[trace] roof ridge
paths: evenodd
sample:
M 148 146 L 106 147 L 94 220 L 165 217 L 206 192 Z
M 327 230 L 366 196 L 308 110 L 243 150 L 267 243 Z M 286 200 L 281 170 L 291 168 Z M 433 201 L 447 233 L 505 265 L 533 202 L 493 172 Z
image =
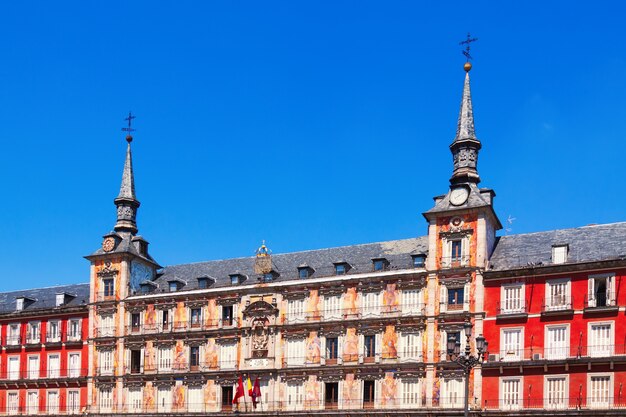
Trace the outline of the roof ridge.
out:
M 88 286 L 91 284 L 87 283 L 78 283 L 76 284 L 64 284 L 56 285 L 45 287 L 37 287 L 24 289 L 20 289 L 8 291 L 4 291 L 0 292 L 0 294 L 3 294 L 16 293 L 29 291 L 40 290 L 56 288 L 74 286 L 86 285 Z
M 504 238 L 509 237 L 524 236 L 538 234 L 548 233 L 562 231 L 567 231 L 580 229 L 589 228 L 608 226 L 622 224 L 626 224 L 626 220 L 621 222 L 602 223 L 598 224 L 590 224 L 583 226 L 571 227 L 567 228 L 555 229 L 540 231 L 524 233 L 515 234 L 499 236 L 499 237 Z
M 362 246 L 388 243 L 393 242 L 416 240 L 422 238 L 427 238 L 427 235 L 415 237 L 374 242 L 357 244 L 337 246 L 315 249 L 303 250 L 273 254 L 273 257 L 312 252 L 317 252 L 338 249 Z M 217 262 L 251 259 L 255 259 L 254 255 L 244 257 L 226 258 L 220 259 L 177 264 L 164 266 L 164 269 L 179 266 L 196 265 Z

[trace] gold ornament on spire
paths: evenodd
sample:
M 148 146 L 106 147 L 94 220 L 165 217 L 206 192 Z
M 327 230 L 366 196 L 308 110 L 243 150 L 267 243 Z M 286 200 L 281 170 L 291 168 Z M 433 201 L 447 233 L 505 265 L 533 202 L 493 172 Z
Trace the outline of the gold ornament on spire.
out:
M 472 65 L 471 63 L 472 57 L 470 54 L 470 44 L 478 40 L 478 38 L 471 38 L 471 36 L 469 32 L 468 32 L 466 40 L 463 41 L 458 44 L 464 46 L 465 44 L 465 49 L 461 51 L 466 58 L 466 62 L 464 65 L 464 70 L 467 72 L 471 71 Z
M 256 256 L 254 269 L 256 274 L 263 275 L 267 274 L 272 272 L 271 250 L 269 250 L 265 244 L 265 241 L 263 240 L 262 244 L 256 251 Z

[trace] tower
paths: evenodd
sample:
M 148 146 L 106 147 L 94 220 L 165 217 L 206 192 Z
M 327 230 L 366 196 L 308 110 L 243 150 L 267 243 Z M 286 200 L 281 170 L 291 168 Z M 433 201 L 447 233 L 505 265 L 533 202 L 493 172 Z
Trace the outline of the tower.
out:
M 148 252 L 148 242 L 139 235 L 136 220 L 137 210 L 140 205 L 135 193 L 131 145 L 132 140 L 130 123 L 134 117 L 129 113 L 129 127 L 122 129 L 128 132 L 126 137 L 127 145 L 126 155 L 119 194 L 114 201 L 116 207 L 117 217 L 113 230 L 103 236 L 101 247 L 86 258 L 91 262 L 90 279 L 90 324 L 89 368 L 88 402 L 92 407 L 106 403 L 120 405 L 123 400 L 122 391 L 122 378 L 124 374 L 125 358 L 123 335 L 127 319 L 124 299 L 137 293 L 142 285 L 150 285 L 160 267 Z
M 456 134 L 450 148 L 452 154 L 453 168 L 448 192 L 434 198 L 435 206 L 423 214 L 428 222 L 428 236 L 429 254 L 427 263 L 428 277 L 427 291 L 429 300 L 427 329 L 430 361 L 435 364 L 427 371 L 427 378 L 442 390 L 433 394 L 433 406 L 437 398 L 446 398 L 448 389 L 452 392 L 453 387 L 463 380 L 457 368 L 447 357 L 446 343 L 449 338 L 454 338 L 464 347 L 466 340 L 463 329 L 466 322 L 473 325 L 471 344 L 476 336 L 483 334 L 483 284 L 482 275 L 495 244 L 495 234 L 502 226 L 493 208 L 494 191 L 490 189 L 479 188 L 478 159 L 481 143 L 476 136 L 469 75 L 472 65 L 468 62 L 464 65 L 465 76 Z M 470 398 L 477 398 L 480 402 L 481 384 L 480 368 L 476 368 L 470 375 Z M 471 345 L 472 352 L 475 347 Z

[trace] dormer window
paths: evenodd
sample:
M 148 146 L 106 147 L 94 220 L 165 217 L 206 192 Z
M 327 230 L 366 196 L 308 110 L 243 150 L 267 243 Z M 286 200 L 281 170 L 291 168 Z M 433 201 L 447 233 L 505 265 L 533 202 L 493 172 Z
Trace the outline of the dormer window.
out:
M 55 302 L 56 307 L 63 306 L 61 305 L 65 304 L 65 294 L 63 293 L 59 293 L 61 294 L 56 294 L 56 304 Z
M 374 258 L 376 259 L 372 259 L 374 272 L 375 271 L 383 271 L 387 269 L 389 265 L 389 263 L 387 259 L 383 258 Z
M 314 271 L 312 268 L 306 265 L 302 265 L 298 267 L 298 275 L 300 279 L 305 279 L 311 277 Z
M 338 275 L 346 275 L 350 268 L 350 265 L 346 262 L 338 262 L 334 264 L 335 266 L 335 274 Z
M 567 262 L 569 247 L 567 244 L 558 244 L 552 246 L 552 264 L 561 264 Z
M 151 285 L 145 284 L 141 284 L 140 287 L 140 292 L 143 294 L 147 294 L 151 291 L 152 287 Z
M 198 284 L 198 288 L 201 289 L 206 289 L 210 286 L 215 282 L 214 279 L 207 277 L 199 277 L 198 279 L 197 277 Z
M 426 255 L 424 254 L 417 254 L 412 256 L 413 263 L 413 267 L 416 268 L 423 268 L 425 265 Z
M 261 282 L 268 283 L 274 281 L 279 275 L 278 273 L 274 271 L 270 271 L 269 273 L 264 274 L 259 278 L 263 281 Z
M 24 308 L 24 298 L 22 297 L 16 299 L 16 311 L 22 311 Z
M 229 274 L 231 281 L 231 285 L 238 285 L 242 283 L 245 279 L 245 277 L 241 274 L 231 274 L 230 276 Z
M 178 283 L 174 281 L 170 282 L 169 283 L 169 290 L 170 292 L 174 292 L 178 290 Z

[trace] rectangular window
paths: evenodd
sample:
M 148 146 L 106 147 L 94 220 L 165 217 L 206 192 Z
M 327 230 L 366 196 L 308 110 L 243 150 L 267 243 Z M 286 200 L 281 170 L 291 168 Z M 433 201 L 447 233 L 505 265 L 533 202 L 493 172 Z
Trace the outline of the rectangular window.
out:
M 199 412 L 204 411 L 204 402 L 202 386 L 189 385 L 188 388 L 188 412 Z
M 232 402 L 234 397 L 233 394 L 233 387 L 231 386 L 222 386 L 221 389 L 221 399 L 222 411 L 227 411 L 232 409 Z
M 524 289 L 523 284 L 517 284 L 513 285 L 506 285 L 502 287 L 500 309 L 500 313 L 503 314 L 522 313 L 525 312 Z
M 303 404 L 304 390 L 302 383 L 291 382 L 287 382 L 286 392 L 286 396 L 287 408 L 290 410 L 297 410 L 301 409 Z
M 166 412 L 166 413 L 171 411 L 172 399 L 172 392 L 170 386 L 160 386 L 157 391 L 157 400 L 158 412 Z
M 400 344 L 401 348 L 400 359 L 408 361 L 415 361 L 421 359 L 421 338 L 419 333 L 401 333 Z
M 99 353 L 99 367 L 100 375 L 111 375 L 113 372 L 113 359 L 112 361 L 113 354 L 113 350 L 100 350 Z
M 523 357 L 523 342 L 522 329 L 503 329 L 501 332 L 501 342 L 502 350 L 500 354 L 502 360 L 507 361 L 520 361 Z
M 27 343 L 32 344 L 36 344 L 41 342 L 40 327 L 40 322 L 30 322 L 29 324 L 28 322 L 27 335 Z
M 326 359 L 327 364 L 336 363 L 338 356 L 338 337 L 326 337 Z
M 27 393 L 27 413 L 32 415 L 37 414 L 39 414 L 39 395 L 38 391 L 31 391 Z
M 190 346 L 190 364 L 191 370 L 197 370 L 199 366 L 200 356 L 199 350 L 200 350 L 199 346 Z
M 202 311 L 201 308 L 192 308 L 191 311 L 191 327 L 196 328 L 201 326 L 201 315 Z
M 19 406 L 19 397 L 17 392 L 9 392 L 7 398 L 7 410 L 9 415 L 14 415 L 18 414 Z
M 114 279 L 112 278 L 105 278 L 104 280 L 103 278 L 104 297 L 113 297 L 115 294 L 114 283 Z
M 114 336 L 114 322 L 112 314 L 107 314 L 100 317 L 99 335 L 102 337 L 109 337 Z
M 68 353 L 68 371 L 69 377 L 73 378 L 80 377 L 81 371 L 80 353 L 74 352 Z
M 364 338 L 364 354 L 365 358 L 374 358 L 376 354 L 375 343 L 376 338 L 375 335 L 365 335 Z
M 557 281 L 547 281 L 546 290 L 545 311 L 566 310 L 571 308 L 570 285 L 570 280 L 559 280 Z
M 288 300 L 287 319 L 288 323 L 292 323 L 303 322 L 305 319 L 305 303 L 303 299 L 299 299 L 295 300 Z
M 174 292 L 178 290 L 178 283 L 174 281 L 173 282 L 169 282 L 169 290 L 170 292 Z
M 402 394 L 401 395 L 401 406 L 407 408 L 413 408 L 421 405 L 420 396 L 420 386 L 419 381 L 415 380 L 402 380 L 400 385 Z
M 413 263 L 413 267 L 416 268 L 423 268 L 425 265 L 426 256 L 424 255 L 415 255 L 413 256 L 412 257 Z
M 335 267 L 335 274 L 338 275 L 345 275 L 346 273 L 346 268 L 345 264 L 336 264 Z
M 330 409 L 336 409 L 337 407 L 339 395 L 339 390 L 338 383 L 334 382 L 328 382 L 324 384 L 325 392 L 325 408 Z
M 302 279 L 308 278 L 310 276 L 310 272 L 309 268 L 304 268 L 304 267 L 298 269 L 299 273 L 299 278 Z
M 9 380 L 15 380 L 20 379 L 20 357 L 18 356 L 10 356 L 8 359 L 8 375 L 7 375 Z
M 375 381 L 371 380 L 364 380 L 363 383 L 363 398 L 364 408 L 373 408 L 375 401 Z
M 198 281 L 198 288 L 200 289 L 204 289 L 208 288 L 208 279 L 206 278 L 199 278 Z
M 63 293 L 59 293 L 61 294 L 56 294 L 56 307 L 62 306 L 65 302 L 65 294 Z
M 59 412 L 59 392 L 57 391 L 48 391 L 47 394 L 47 403 L 46 401 L 47 410 L 48 414 L 58 414 Z
M 237 347 L 238 347 L 237 343 L 229 343 L 225 344 L 220 344 L 220 369 L 232 369 L 236 368 L 237 362 Z
M 587 300 L 586 307 L 599 307 L 616 306 L 615 288 L 615 274 L 600 274 L 596 275 L 590 276 L 588 280 L 588 293 L 586 297 Z
M 448 331 L 442 331 L 441 334 L 443 340 L 441 342 L 443 357 L 446 360 L 450 360 L 454 359 L 447 353 L 447 345 L 449 337 L 455 339 L 455 345 L 459 345 L 459 352 L 463 354 L 466 343 L 466 337 L 461 337 L 461 331 L 457 330 L 450 330 Z
M 501 409 L 516 409 L 520 408 L 522 396 L 522 384 L 520 378 L 506 378 L 501 380 Z
M 381 259 L 378 259 L 373 261 L 373 265 L 374 271 L 382 271 L 386 269 L 386 261 Z
M 588 355 L 592 357 L 605 357 L 613 355 L 613 329 L 612 323 L 589 323 L 588 344 Z
M 80 392 L 77 390 L 68 390 L 67 393 L 67 412 L 70 414 L 77 414 L 80 410 Z
M 61 340 L 61 332 L 60 330 L 61 326 L 61 322 L 57 320 L 52 320 L 54 321 L 48 321 L 47 326 L 48 327 L 47 332 L 47 342 L 49 343 L 60 342 Z
M 447 298 L 448 303 L 447 307 L 449 311 L 458 310 L 462 310 L 464 303 L 464 286 L 459 288 L 448 288 L 447 290 L 448 300 Z
M 140 313 L 136 312 L 135 313 L 131 313 L 131 331 L 134 332 L 139 332 L 140 330 L 141 318 Z
M 301 338 L 297 338 L 293 339 L 287 339 L 286 346 L 286 350 L 287 366 L 300 366 L 304 364 L 305 356 L 305 340 Z
M 35 379 L 39 378 L 40 369 L 40 365 L 39 356 L 29 356 L 28 359 L 28 378 L 31 379 Z
M 18 311 L 22 311 L 24 308 L 24 298 L 21 297 L 16 299 L 16 310 Z
M 341 301 L 341 297 L 338 295 L 334 296 L 328 295 L 324 297 L 323 303 L 324 313 L 324 320 L 337 320 L 342 318 Z
M 612 383 L 610 375 L 591 375 L 589 378 L 588 394 L 589 398 L 589 407 L 594 408 L 608 408 L 612 403 Z
M 81 338 L 81 320 L 79 319 L 71 319 L 68 321 L 68 325 L 67 340 L 70 341 L 79 341 Z
M 12 323 L 8 325 L 7 344 L 13 346 L 18 345 L 21 343 L 20 336 L 20 324 L 18 323 Z
M 52 354 L 48 356 L 48 378 L 59 378 L 60 374 L 60 355 L 58 354 Z
M 133 349 L 131 350 L 130 351 L 130 372 L 133 374 L 137 374 L 141 373 L 141 367 L 142 351 L 139 349 Z
M 158 371 L 171 371 L 172 361 L 172 348 L 163 346 L 158 348 Z
M 566 408 L 568 399 L 567 396 L 567 376 L 546 376 L 544 384 L 544 407 L 550 409 L 561 409 Z
M 112 412 L 113 407 L 113 403 L 112 388 L 109 387 L 105 388 L 100 388 L 99 393 L 99 410 L 101 413 L 108 412 Z
M 444 378 L 442 386 L 441 403 L 444 408 L 461 408 L 464 403 L 464 378 Z
M 462 240 L 453 240 L 450 242 L 451 254 L 451 259 L 452 263 L 460 263 L 462 260 Z
M 223 306 L 222 307 L 222 322 L 223 326 L 232 326 L 233 324 L 233 305 L 225 305 Z
M 402 299 L 402 310 L 403 314 L 408 315 L 421 314 L 423 311 L 422 295 L 421 290 L 415 289 L 410 290 L 403 290 L 401 295 Z
M 142 400 L 143 400 L 141 387 L 133 387 L 128 389 L 128 404 L 129 412 L 137 413 L 142 411 Z
M 376 316 L 380 314 L 380 293 L 376 292 L 367 292 L 362 294 L 361 300 L 362 308 L 362 316 L 367 317 Z
M 169 311 L 167 310 L 162 310 L 161 313 L 161 318 L 162 330 L 169 330 L 170 328 L 169 323 L 170 325 L 169 318 Z
M 567 261 L 568 251 L 568 246 L 566 245 L 556 245 L 552 247 L 552 263 L 555 264 L 561 264 L 566 262 Z
M 546 326 L 546 335 L 545 350 L 544 354 L 547 359 L 564 359 L 569 356 L 569 328 L 565 325 L 561 325 L 557 326 Z

